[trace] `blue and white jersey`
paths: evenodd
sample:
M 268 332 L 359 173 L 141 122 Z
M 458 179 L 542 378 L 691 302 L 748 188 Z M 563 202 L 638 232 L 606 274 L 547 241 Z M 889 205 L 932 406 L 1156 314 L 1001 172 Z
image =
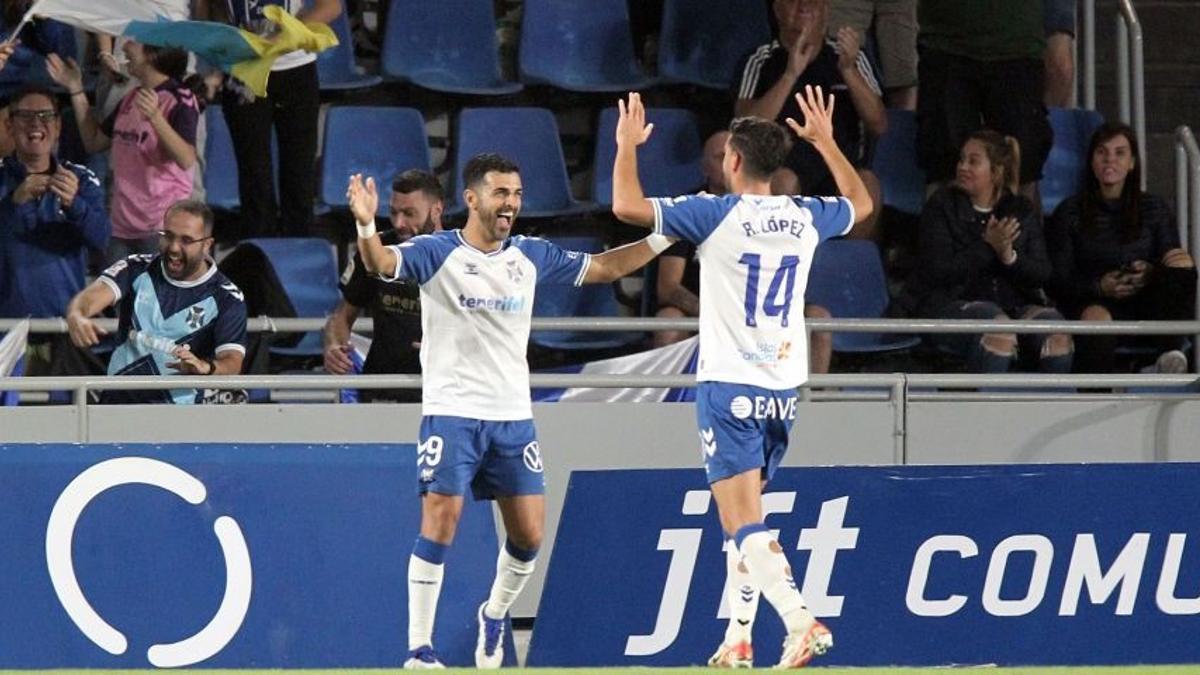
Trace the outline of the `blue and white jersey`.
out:
M 518 420 L 532 418 L 527 353 L 535 289 L 538 284 L 581 284 L 591 260 L 589 254 L 567 251 L 539 237 L 511 236 L 499 250 L 488 254 L 473 247 L 455 230 L 414 237 L 405 243 L 388 247 L 397 255 L 397 275 L 387 281 L 409 278 L 420 284 L 423 335 L 420 353 L 423 376 L 423 414 L 455 416 L 484 420 Z
M 108 369 L 108 375 L 177 375 L 178 371 L 165 367 L 167 363 L 178 361 L 171 353 L 176 346 L 189 345 L 193 353 L 202 358 L 214 358 L 226 349 L 246 353 L 246 309 L 242 292 L 212 264 L 200 279 L 185 282 L 172 279 L 162 270 L 161 255 L 131 255 L 116 262 L 103 272 L 99 279 L 114 292 L 119 309 L 118 338 L 121 342 L 112 355 Z M 130 392 L 134 398 L 122 396 L 123 400 L 150 402 L 168 402 L 160 391 Z M 172 389 L 168 401 L 185 404 L 196 402 L 196 389 Z
M 700 340 L 697 380 L 747 384 L 772 389 L 794 388 L 808 378 L 808 346 L 803 317 L 804 295 L 813 255 L 820 241 L 848 233 L 856 220 L 852 204 L 846 198 L 750 195 L 700 195 L 651 199 L 655 216 L 654 232 L 695 243 L 700 261 Z

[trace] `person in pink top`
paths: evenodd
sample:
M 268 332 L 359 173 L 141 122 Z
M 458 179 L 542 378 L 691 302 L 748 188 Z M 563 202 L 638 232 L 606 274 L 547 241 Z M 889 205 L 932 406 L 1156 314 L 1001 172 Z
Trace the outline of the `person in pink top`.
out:
M 112 191 L 111 216 L 114 230 L 107 254 L 109 263 L 135 253 L 152 253 L 158 251 L 158 231 L 162 228 L 163 216 L 170 204 L 189 197 L 193 188 L 193 170 L 197 157 L 195 146 L 196 128 L 200 111 L 196 90 L 191 88 L 195 76 L 183 81 L 188 59 L 187 51 L 174 48 L 161 48 L 130 41 L 123 45 L 131 73 L 141 84 L 125 96 L 112 114 L 99 124 L 91 114 L 91 106 L 82 88 L 82 74 L 76 61 L 52 55 L 47 59 L 47 69 L 53 79 L 68 90 L 82 140 L 87 152 L 99 152 L 111 147 Z

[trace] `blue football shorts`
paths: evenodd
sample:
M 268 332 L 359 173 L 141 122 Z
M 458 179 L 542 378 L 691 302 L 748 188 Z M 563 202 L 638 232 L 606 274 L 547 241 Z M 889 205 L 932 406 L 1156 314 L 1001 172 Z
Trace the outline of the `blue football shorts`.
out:
M 476 500 L 508 496 L 544 494 L 545 488 L 542 460 L 532 419 L 512 421 L 491 421 L 451 416 L 424 416 L 420 427 L 417 453 L 419 494 L 430 492 L 447 495 L 463 496 L 469 485 Z
M 702 456 L 709 484 L 755 469 L 760 469 L 764 478 L 770 480 L 787 450 L 789 434 L 796 415 L 798 398 L 796 390 L 774 390 L 751 385 L 716 382 L 700 382 L 697 387 L 696 406 Z

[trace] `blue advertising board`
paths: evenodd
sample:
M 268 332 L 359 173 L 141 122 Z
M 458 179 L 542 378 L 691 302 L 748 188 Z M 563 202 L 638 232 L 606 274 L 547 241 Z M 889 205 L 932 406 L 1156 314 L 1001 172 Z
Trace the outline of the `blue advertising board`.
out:
M 407 654 L 407 565 L 420 522 L 414 445 L 17 445 L 0 448 L 0 668 L 133 668 L 178 666 L 288 668 L 399 667 Z M 449 665 L 472 666 L 477 630 L 475 611 L 487 595 L 494 574 L 497 540 L 490 503 L 468 501 L 450 553 L 433 636 L 443 658 Z M 511 637 L 507 638 L 506 665 L 516 664 Z
M 1173 663 L 1200 663 L 1200 499 L 1200 464 L 1083 465 L 827 468 L 781 469 L 763 497 L 767 525 L 776 531 L 810 609 L 834 632 L 834 649 L 816 663 L 841 666 L 987 664 L 1011 665 Z M 725 629 L 723 537 L 701 469 L 573 472 L 530 645 L 530 666 L 676 666 L 704 663 L 721 642 Z M 763 599 L 754 628 L 755 664 L 764 667 L 778 661 L 784 632 L 778 616 Z

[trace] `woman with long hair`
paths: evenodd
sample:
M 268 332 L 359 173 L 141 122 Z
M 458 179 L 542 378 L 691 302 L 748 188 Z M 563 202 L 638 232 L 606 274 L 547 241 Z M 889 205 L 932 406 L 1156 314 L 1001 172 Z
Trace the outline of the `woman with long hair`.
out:
M 111 114 L 99 124 L 91 114 L 91 106 L 84 92 L 80 68 L 72 58 L 65 61 L 53 55 L 48 58 L 48 71 L 57 82 L 68 90 L 84 147 L 90 154 L 111 148 L 112 190 L 111 216 L 114 230 L 107 257 L 110 262 L 135 253 L 156 253 L 164 214 L 170 205 L 191 195 L 193 187 L 193 168 L 197 160 L 195 144 L 200 105 L 196 94 L 202 84 L 196 76 L 184 78 L 189 54 L 183 49 L 155 47 L 128 40 L 123 48 L 128 59 L 130 73 L 141 85 L 130 91 Z
M 1171 210 L 1165 199 L 1141 191 L 1140 161 L 1135 133 L 1125 124 L 1105 124 L 1092 135 L 1081 192 L 1058 205 L 1047 229 L 1049 249 L 1054 269 L 1051 290 L 1069 318 L 1096 321 L 1127 320 L 1189 320 L 1194 314 L 1197 274 L 1193 260 L 1182 247 Z M 1078 371 L 1112 373 L 1117 337 L 1109 335 L 1078 337 Z M 1182 350 L 1184 336 L 1157 336 L 1152 339 L 1159 354 L 1153 369 L 1160 372 L 1186 373 L 1189 364 Z
M 1016 140 L 987 129 L 970 133 L 961 150 L 955 181 L 938 190 L 923 207 L 919 229 L 918 270 L 908 286 L 920 316 L 941 319 L 1025 319 L 1062 320 L 1062 316 L 1049 305 L 1042 288 L 1051 274 L 1039 217 L 1031 201 L 1018 194 L 1020 151 Z M 1028 366 L 1050 373 L 1070 372 L 1074 347 L 1070 334 L 1032 335 L 997 332 L 982 334 L 940 334 L 930 337 L 935 344 L 965 357 L 970 372 L 1005 373 L 1018 358 Z

